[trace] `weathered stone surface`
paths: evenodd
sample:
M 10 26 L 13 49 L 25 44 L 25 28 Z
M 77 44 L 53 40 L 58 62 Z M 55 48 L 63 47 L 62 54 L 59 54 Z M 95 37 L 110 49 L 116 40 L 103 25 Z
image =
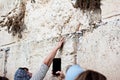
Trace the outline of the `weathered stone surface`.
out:
M 110 18 L 113 16 L 114 18 L 115 16 L 119 17 L 120 13 L 120 9 L 119 4 L 120 4 L 120 0 L 102 0 L 102 7 L 101 5 L 102 11 L 102 17 L 103 19 L 111 17 Z
M 3 76 L 4 75 L 3 71 L 4 73 L 4 52 L 1 51 L 0 54 L 0 67 L 1 65 L 0 71 L 0 75 Z
M 120 11 L 118 6 L 120 1 L 118 0 L 115 1 L 111 0 L 102 0 L 102 4 L 101 8 L 102 14 L 101 16 L 99 10 L 98 13 L 94 14 L 94 12 L 87 12 L 83 14 L 83 12 L 78 8 L 79 9 L 74 8 L 70 0 L 35 0 L 35 3 L 30 0 L 25 0 L 26 2 L 26 8 L 25 19 L 26 29 L 23 33 L 23 38 L 21 39 L 16 38 L 18 37 L 13 37 L 9 34 L 7 33 L 6 28 L 1 28 L 0 26 L 0 49 L 10 47 L 10 51 L 8 52 L 7 63 L 7 77 L 11 80 L 13 80 L 14 74 L 17 68 L 23 66 L 28 67 L 32 73 L 35 73 L 39 67 L 43 60 L 50 51 L 54 48 L 58 41 L 61 36 L 65 36 L 65 43 L 62 50 L 58 51 L 58 53 L 55 57 L 61 57 L 62 59 L 62 70 L 65 72 L 67 66 L 70 65 L 75 64 L 76 62 L 86 69 L 92 69 L 100 72 L 104 74 L 108 79 L 109 80 L 119 80 L 120 78 L 118 74 L 120 74 L 120 69 L 119 71 L 120 63 L 119 64 L 120 57 L 119 53 L 120 47 L 120 16 L 118 15 Z M 10 11 L 10 9 L 13 9 L 15 5 L 13 4 L 16 4 L 20 2 L 20 0 L 0 0 L 0 16 Z M 0 51 L 0 67 L 0 75 L 4 75 L 3 71 L 4 69 L 4 51 Z M 51 74 L 52 66 L 51 66 L 45 78 L 45 80 L 51 80 Z M 90 29 L 90 31 L 92 26 L 94 28 L 91 32 L 87 32 L 86 29 Z M 100 25 L 97 27 L 93 26 L 90 25 L 94 23 Z M 97 23 L 101 18 L 102 15 L 102 22 L 99 24 Z M 75 57 L 77 54 L 77 60 Z M 1 6 L 1 3 L 5 3 L 3 4 Z M 7 3 L 3 2 L 6 1 Z
M 120 47 L 120 20 L 116 19 L 118 20 L 115 20 L 111 21 L 104 25 L 102 25 L 100 26 L 91 33 L 87 34 L 86 35 L 82 37 L 82 41 L 79 45 L 79 51 L 77 52 L 78 54 L 78 56 L 77 56 L 79 64 L 84 68 L 89 69 L 95 70 L 100 72 L 106 75 L 108 79 L 109 80 L 119 80 L 120 78 L 120 76 L 116 74 L 120 74 L 120 69 L 119 71 L 120 63 L 119 61 L 118 61 L 120 57 L 120 51 L 119 53 Z

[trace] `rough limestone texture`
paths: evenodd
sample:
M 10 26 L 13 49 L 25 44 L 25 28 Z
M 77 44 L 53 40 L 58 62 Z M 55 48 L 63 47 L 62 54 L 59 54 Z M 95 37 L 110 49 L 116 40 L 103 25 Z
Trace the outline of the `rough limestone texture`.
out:
M 62 60 L 62 69 L 65 73 L 65 71 L 68 65 L 72 65 L 76 63 L 81 65 L 84 69 L 91 69 L 102 73 L 106 76 L 108 80 L 120 80 L 120 75 L 119 77 L 120 72 L 119 67 L 120 69 L 120 61 L 119 63 L 120 57 L 120 10 L 119 6 L 120 2 L 119 0 L 102 0 L 101 11 L 102 13 L 97 12 L 96 14 L 92 12 L 87 12 L 87 10 L 84 14 L 79 8 L 77 9 L 73 7 L 73 4 L 71 0 L 35 0 L 35 4 L 33 0 L 23 0 L 26 2 L 26 6 L 25 21 L 26 28 L 22 34 L 23 36 L 22 40 L 17 38 L 19 37 L 13 36 L 7 32 L 6 27 L 2 28 L 1 26 L 0 29 L 0 74 L 2 77 L 5 73 L 5 69 L 7 72 L 6 76 L 11 80 L 13 80 L 15 71 L 20 67 L 28 67 L 33 74 L 36 72 L 43 60 L 50 52 L 55 46 L 59 40 L 61 36 L 65 37 L 65 42 L 63 47 L 61 51 L 60 49 L 57 54 L 56 57 L 60 57 Z M 0 0 L 0 16 L 7 14 L 7 13 L 15 7 L 15 5 L 19 4 L 22 0 Z M 52 66 L 51 66 L 44 80 L 52 80 L 56 79 L 52 77 L 51 73 L 52 69 Z M 9 46 L 10 50 L 7 53 L 7 57 L 5 57 L 6 55 L 5 51 Z M 101 23 L 97 23 L 101 18 L 102 22 Z M 88 24 L 92 24 L 94 22 L 95 26 Z M 5 62 L 5 58 L 7 59 L 6 65 Z M 0 17 L 1 21 L 2 17 Z
M 119 41 L 120 37 L 120 19 L 115 19 L 117 20 L 111 21 L 109 22 L 104 25 L 100 26 L 91 33 L 89 33 L 85 34 L 82 38 L 82 42 L 80 43 L 79 44 L 78 56 L 77 55 L 78 62 L 83 68 L 88 69 L 96 70 L 106 75 L 108 79 L 109 80 L 119 80 L 120 78 L 120 76 L 117 74 L 120 74 L 120 69 L 119 71 L 120 63 L 119 61 L 118 61 L 120 57 L 120 39 Z

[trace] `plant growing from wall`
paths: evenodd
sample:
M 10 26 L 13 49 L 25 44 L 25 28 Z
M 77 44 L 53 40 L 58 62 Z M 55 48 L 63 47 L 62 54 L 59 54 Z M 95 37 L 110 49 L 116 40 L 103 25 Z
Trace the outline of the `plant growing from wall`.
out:
M 77 0 L 74 7 L 79 8 L 82 10 L 91 10 L 89 11 L 94 10 L 100 9 L 101 2 L 100 4 L 101 0 Z
M 21 2 L 21 3 L 7 14 L 8 15 L 2 16 L 3 18 L 0 22 L 0 26 L 2 27 L 6 27 L 7 25 L 8 33 L 12 33 L 13 36 L 18 35 L 19 38 L 22 38 L 22 36 L 21 32 L 25 29 L 24 20 L 26 7 L 24 2 Z
M 88 23 L 90 31 L 93 31 L 93 28 L 95 28 L 97 23 L 100 23 L 101 21 L 101 7 L 100 9 L 101 4 L 101 0 L 72 0 L 73 7 L 77 8 L 81 8 L 79 9 L 84 13 L 85 13 L 86 18 L 87 16 L 88 22 Z
M 36 1 L 35 0 L 31 0 L 31 3 L 35 3 Z

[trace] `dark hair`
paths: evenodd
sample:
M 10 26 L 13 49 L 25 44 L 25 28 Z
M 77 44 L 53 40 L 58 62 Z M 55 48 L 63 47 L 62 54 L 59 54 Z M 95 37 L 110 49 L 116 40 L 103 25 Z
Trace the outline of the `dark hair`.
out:
M 20 67 L 20 69 L 24 70 L 29 71 L 29 69 L 25 67 Z
M 95 71 L 89 70 L 85 71 L 83 73 L 79 74 L 75 80 L 107 80 L 107 78 L 102 74 Z
M 9 79 L 5 77 L 1 77 L 0 75 L 0 80 L 9 80 Z

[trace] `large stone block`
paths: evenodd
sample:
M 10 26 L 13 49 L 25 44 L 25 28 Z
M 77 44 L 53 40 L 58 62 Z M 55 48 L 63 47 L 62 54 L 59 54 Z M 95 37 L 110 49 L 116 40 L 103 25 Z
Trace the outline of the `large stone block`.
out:
M 101 5 L 102 13 L 102 18 L 104 19 L 113 17 L 118 16 L 120 15 L 120 10 L 119 3 L 120 5 L 120 0 L 102 0 L 102 7 Z
M 107 80 L 119 80 L 120 78 L 118 74 L 120 74 L 120 70 L 118 69 L 120 66 L 120 61 L 119 63 L 120 57 L 120 51 L 119 53 L 120 47 L 120 23 L 119 19 L 114 19 L 116 20 L 111 21 L 104 25 L 102 25 L 100 26 L 91 33 L 85 35 L 82 39 L 82 43 L 80 45 L 77 58 L 78 58 L 78 61 L 81 66 L 86 69 L 92 69 L 102 73 L 109 79 Z
M 4 56 L 4 52 L 2 51 L 0 51 L 0 67 L 1 65 L 0 71 L 0 75 L 3 76 L 4 76 L 4 61 L 5 57 Z

